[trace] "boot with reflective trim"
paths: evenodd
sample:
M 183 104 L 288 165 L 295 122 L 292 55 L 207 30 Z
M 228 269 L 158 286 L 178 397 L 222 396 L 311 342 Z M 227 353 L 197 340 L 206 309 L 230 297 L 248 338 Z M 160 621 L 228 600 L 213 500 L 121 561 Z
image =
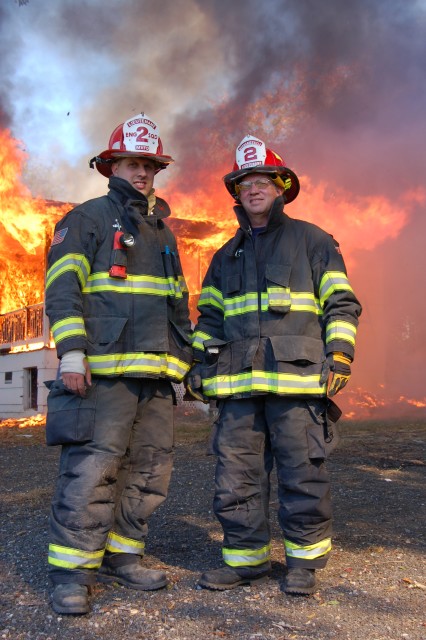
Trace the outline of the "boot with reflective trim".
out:
M 56 585 L 51 597 L 51 606 L 56 613 L 63 614 L 83 615 L 89 613 L 88 588 L 86 585 L 74 583 L 62 583 Z
M 286 593 L 298 595 L 307 595 L 312 594 L 315 590 L 316 581 L 315 574 L 315 569 L 310 569 L 297 567 L 295 568 L 289 568 L 282 587 L 283 591 Z
M 167 585 L 167 577 L 164 571 L 148 569 L 142 566 L 139 556 L 134 556 L 126 564 L 121 564 L 105 558 L 102 565 L 99 570 L 97 576 L 98 581 L 110 584 L 117 583 L 136 590 L 154 590 L 162 588 Z M 122 557 L 125 562 L 129 559 Z M 124 556 L 129 554 L 119 554 Z
M 208 571 L 202 574 L 197 584 L 202 587 L 217 590 L 223 590 L 232 589 L 242 585 L 249 584 L 265 578 L 271 573 L 271 564 L 268 562 L 256 567 L 239 567 L 237 568 L 228 566 Z

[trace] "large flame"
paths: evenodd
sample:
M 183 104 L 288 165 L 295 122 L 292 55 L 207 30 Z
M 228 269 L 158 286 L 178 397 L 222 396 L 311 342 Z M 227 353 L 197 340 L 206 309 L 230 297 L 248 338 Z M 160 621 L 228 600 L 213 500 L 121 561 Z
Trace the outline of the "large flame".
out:
M 0 134 L 0 298 L 0 314 L 19 308 L 42 302 L 44 286 L 44 262 L 46 241 L 51 235 L 54 224 L 70 207 L 70 205 L 48 202 L 39 197 L 34 198 L 28 189 L 21 181 L 22 169 L 27 156 L 20 143 L 12 138 L 8 130 L 2 130 Z
M 23 168 L 27 156 L 20 143 L 12 138 L 8 130 L 0 131 L 0 291 L 1 295 L 0 314 L 43 302 L 44 288 L 45 256 L 55 223 L 74 205 L 45 200 L 41 197 L 34 197 L 22 181 Z M 370 252 L 386 241 L 398 238 L 416 206 L 426 201 L 425 189 L 420 189 L 403 192 L 397 207 L 386 195 L 362 195 L 362 189 L 357 189 L 355 195 L 324 180 L 314 184 L 308 175 L 299 175 L 302 187 L 299 197 L 287 208 L 290 216 L 310 221 L 337 235 L 350 272 L 358 274 L 356 292 L 363 302 L 370 283 L 359 262 L 359 251 Z M 191 318 L 195 323 L 197 316 L 196 306 L 204 275 L 214 252 L 234 235 L 237 225 L 232 208 L 234 204 L 221 179 L 231 168 L 217 162 L 213 171 L 200 170 L 194 178 L 194 188 L 189 192 L 181 188 L 178 180 L 169 182 L 162 193 L 171 206 L 172 214 L 169 222 L 177 237 L 184 271 L 190 293 Z M 397 414 L 425 410 L 426 398 L 414 388 L 414 394 L 398 393 L 371 378 L 368 366 L 360 364 L 363 381 L 362 385 L 353 384 L 338 397 L 346 418 L 369 418 L 389 415 L 389 408 Z M 365 334 L 361 334 L 359 343 L 362 352 L 375 350 L 378 357 L 367 309 Z M 16 348 L 23 350 L 33 348 L 20 345 Z M 383 354 L 384 367 L 387 360 Z

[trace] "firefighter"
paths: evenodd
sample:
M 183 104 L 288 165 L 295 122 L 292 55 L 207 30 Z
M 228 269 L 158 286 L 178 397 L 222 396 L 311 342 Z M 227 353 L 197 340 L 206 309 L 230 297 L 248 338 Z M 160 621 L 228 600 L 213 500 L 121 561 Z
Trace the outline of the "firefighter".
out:
M 239 227 L 234 237 L 215 253 L 204 279 L 198 307 L 199 315 L 193 338 L 194 364 L 186 381 L 188 391 L 201 400 L 217 399 L 218 413 L 212 436 L 212 448 L 216 457 L 214 511 L 223 528 L 223 567 L 204 572 L 199 581 L 202 587 L 220 590 L 230 589 L 265 577 L 271 572 L 271 539 L 269 517 L 270 474 L 275 463 L 278 482 L 279 522 L 283 535 L 287 569 L 282 588 L 288 594 L 311 594 L 316 588 L 315 570 L 325 566 L 331 550 L 332 517 L 330 501 L 330 483 L 325 461 L 332 447 L 333 425 L 340 411 L 331 399 L 349 381 L 357 327 L 361 308 L 349 282 L 338 243 L 327 233 L 311 223 L 291 218 L 284 212 L 284 205 L 296 200 L 300 187 L 298 178 L 279 155 L 254 136 L 247 135 L 237 147 L 234 169 L 224 177 L 225 187 L 236 201 L 235 212 Z
M 46 429 L 47 443 L 62 445 L 58 477 L 50 515 L 49 576 L 53 584 L 52 607 L 59 614 L 84 614 L 88 612 L 90 586 L 97 580 L 108 583 L 116 582 L 132 589 L 153 590 L 165 587 L 167 580 L 164 571 L 146 568 L 142 562 L 150 515 L 166 499 L 172 468 L 174 383 L 181 382 L 192 363 L 191 329 L 188 306 L 188 292 L 182 270 L 175 238 L 166 222 L 170 212 L 168 204 L 156 195 L 153 185 L 155 175 L 174 160 L 163 152 L 157 124 L 143 112 L 118 126 L 111 135 L 108 148 L 89 162 L 109 181 L 109 194 L 88 201 L 74 208 L 57 224 L 48 256 L 46 283 L 46 309 L 60 364 L 58 379 L 50 383 Z

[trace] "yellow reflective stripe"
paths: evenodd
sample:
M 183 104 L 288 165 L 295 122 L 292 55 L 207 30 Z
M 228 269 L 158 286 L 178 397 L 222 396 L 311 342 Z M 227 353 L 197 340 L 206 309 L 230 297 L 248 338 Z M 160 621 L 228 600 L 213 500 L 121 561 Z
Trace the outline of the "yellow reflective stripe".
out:
M 53 324 L 51 329 L 55 344 L 56 345 L 63 340 L 67 338 L 78 336 L 86 336 L 86 334 L 83 317 L 68 317 L 62 320 L 58 321 Z
M 323 556 L 330 552 L 332 548 L 331 538 L 327 538 L 319 542 L 311 545 L 298 545 L 289 541 L 284 540 L 286 555 L 290 557 L 306 559 L 312 560 Z
M 139 294 L 150 295 L 182 297 L 182 292 L 188 292 L 183 276 L 176 280 L 173 278 L 159 277 L 147 275 L 134 275 L 128 274 L 126 279 L 114 278 L 110 277 L 108 272 L 97 272 L 88 277 L 86 285 L 83 290 L 83 294 L 90 294 L 99 292 L 110 291 L 125 294 Z
M 222 311 L 223 311 L 224 307 L 223 297 L 220 291 L 214 287 L 210 286 L 206 287 L 203 287 L 198 302 L 198 306 L 210 305 L 216 307 Z
M 222 554 L 224 561 L 227 565 L 235 567 L 242 566 L 257 566 L 270 560 L 271 545 L 269 544 L 259 549 L 249 549 L 239 550 L 226 548 L 222 548 Z
M 86 257 L 82 254 L 66 254 L 52 265 L 47 272 L 46 277 L 46 289 L 48 289 L 55 279 L 64 274 L 70 271 L 75 272 L 83 288 L 90 272 L 90 266 Z
M 238 296 L 231 298 L 224 298 L 224 315 L 225 319 L 228 317 L 256 311 L 258 310 L 258 293 L 248 293 L 242 296 Z
M 305 376 L 285 373 L 278 373 L 259 371 L 252 371 L 252 372 L 230 375 L 220 375 L 209 378 L 203 379 L 203 393 L 207 396 L 221 396 L 239 393 L 252 392 L 264 392 L 281 394 L 312 395 L 325 395 L 326 389 L 326 384 L 320 385 L 320 374 L 306 375 Z
M 190 365 L 174 356 L 170 354 L 154 354 L 141 352 L 141 353 L 110 354 L 95 356 L 88 356 L 88 360 L 92 374 L 99 375 L 114 375 L 145 374 L 170 377 L 179 381 L 181 381 L 189 369 Z
M 320 293 L 320 303 L 323 308 L 325 301 L 335 292 L 340 291 L 349 291 L 353 292 L 352 288 L 349 283 L 347 276 L 344 272 L 326 272 L 321 279 L 319 291 Z
M 145 546 L 145 544 L 143 541 L 139 541 L 122 536 L 120 536 L 114 532 L 110 532 L 107 539 L 106 548 L 109 551 L 113 553 L 127 553 L 139 555 L 143 555 Z
M 326 330 L 326 344 L 334 340 L 344 340 L 348 342 L 353 346 L 355 345 L 355 341 L 357 329 L 353 324 L 345 321 L 338 320 L 328 323 Z
M 313 293 L 305 292 L 292 292 L 289 297 L 284 298 L 281 294 L 271 294 L 271 288 L 261 294 L 261 312 L 267 312 L 270 306 L 288 308 L 289 312 L 307 312 L 322 316 L 323 312 L 318 300 Z M 250 292 L 244 295 L 224 299 L 224 315 L 225 319 L 230 317 L 258 311 L 258 294 L 254 292 Z
M 53 544 L 49 544 L 48 563 L 60 567 L 70 569 L 84 568 L 89 569 L 96 569 L 100 567 L 103 559 L 104 549 L 92 552 L 78 549 L 69 548 Z
M 212 339 L 212 336 L 203 332 L 199 331 L 195 331 L 193 335 L 193 340 L 192 345 L 194 349 L 196 349 L 204 351 L 205 347 L 204 346 L 204 341 L 211 339 Z

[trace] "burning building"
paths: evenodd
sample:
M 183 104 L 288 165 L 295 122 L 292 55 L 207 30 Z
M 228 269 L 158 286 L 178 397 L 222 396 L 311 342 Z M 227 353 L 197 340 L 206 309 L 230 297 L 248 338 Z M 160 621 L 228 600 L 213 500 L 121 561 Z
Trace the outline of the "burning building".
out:
M 367 418 L 425 414 L 426 402 L 423 371 L 425 356 L 426 332 L 425 304 L 414 283 L 425 259 L 422 243 L 426 230 L 426 220 L 423 212 L 426 196 L 423 188 L 405 188 L 397 205 L 386 195 L 353 194 L 343 187 L 338 188 L 323 180 L 315 181 L 299 172 L 302 188 L 300 195 L 289 211 L 290 216 L 303 218 L 320 225 L 337 236 L 347 263 L 351 282 L 364 307 L 357 342 L 357 353 L 350 384 L 338 397 L 346 418 Z M 0 419 L 45 413 L 47 390 L 43 382 L 56 376 L 58 363 L 51 339 L 43 303 L 46 252 L 56 223 L 73 205 L 33 196 L 21 179 L 25 154 L 6 128 L 0 134 Z M 198 168 L 197 178 L 190 189 L 179 180 L 168 184 L 165 196 L 173 212 L 169 222 L 177 236 L 185 274 L 189 289 L 192 319 L 196 321 L 196 305 L 203 277 L 213 252 L 235 233 L 236 221 L 232 211 L 232 202 L 221 181 L 221 176 L 229 171 L 229 163 L 220 156 L 211 174 Z

